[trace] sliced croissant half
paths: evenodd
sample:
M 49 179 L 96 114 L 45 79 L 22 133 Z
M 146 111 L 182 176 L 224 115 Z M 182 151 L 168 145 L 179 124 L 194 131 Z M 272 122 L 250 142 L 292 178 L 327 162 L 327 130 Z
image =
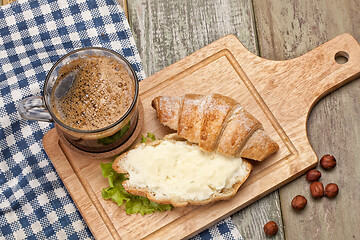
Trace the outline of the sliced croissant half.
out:
M 156 110 L 159 121 L 172 129 L 177 130 L 177 134 L 182 137 L 193 143 L 197 143 L 203 149 L 207 151 L 214 151 L 229 156 L 242 157 L 258 161 L 262 161 L 279 149 L 278 144 L 270 138 L 263 128 L 262 124 L 250 114 L 237 102 L 232 98 L 219 94 L 206 95 L 194 94 L 187 94 L 181 97 L 165 96 L 159 96 L 152 100 L 152 107 Z
M 126 191 L 132 194 L 149 198 L 153 202 L 165 204 L 171 204 L 176 207 L 180 207 L 188 205 L 203 205 L 214 201 L 230 199 L 235 195 L 239 188 L 249 176 L 253 166 L 246 160 L 240 157 L 235 157 L 227 156 L 214 152 L 208 152 L 202 149 L 197 145 L 180 138 L 176 135 L 166 135 L 164 139 L 140 144 L 133 149 L 124 153 L 115 160 L 112 166 L 114 170 L 120 173 L 126 173 L 128 180 L 124 181 L 123 185 Z

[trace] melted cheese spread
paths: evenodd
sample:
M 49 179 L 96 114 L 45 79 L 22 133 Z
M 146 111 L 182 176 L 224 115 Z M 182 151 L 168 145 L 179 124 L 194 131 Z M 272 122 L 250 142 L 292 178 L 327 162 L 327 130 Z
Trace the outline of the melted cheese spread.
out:
M 186 200 L 203 200 L 208 199 L 211 195 L 224 189 L 231 188 L 236 181 L 237 177 L 247 176 L 248 172 L 246 163 L 239 157 L 229 157 L 213 152 L 207 152 L 202 150 L 196 145 L 192 145 L 186 142 L 180 141 L 162 141 L 159 145 L 153 146 L 141 146 L 129 152 L 124 167 L 129 174 L 129 182 L 130 186 L 147 187 L 158 197 L 162 197 Z

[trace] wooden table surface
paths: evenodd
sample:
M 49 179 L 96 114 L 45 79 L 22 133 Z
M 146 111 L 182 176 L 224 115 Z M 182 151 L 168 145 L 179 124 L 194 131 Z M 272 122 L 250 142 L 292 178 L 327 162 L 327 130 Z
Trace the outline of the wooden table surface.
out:
M 290 59 L 301 55 L 342 33 L 348 32 L 360 42 L 360 0 L 341 0 L 337 1 L 325 0 L 282 0 L 278 1 L 262 0 L 197 0 L 191 1 L 169 0 L 120 0 L 127 14 L 144 65 L 145 73 L 149 76 L 227 34 L 235 34 L 250 51 L 264 58 L 278 60 Z M 316 167 L 323 173 L 321 180 L 324 184 L 332 182 L 339 184 L 340 193 L 333 201 L 326 198 L 315 200 L 310 196 L 309 185 L 304 176 L 297 179 L 233 215 L 232 219 L 245 239 L 267 239 L 262 229 L 265 223 L 272 220 L 278 223 L 279 231 L 273 239 L 360 239 L 360 104 L 360 80 L 357 79 L 326 96 L 315 105 L 308 119 L 308 138 L 319 158 L 325 154 L 333 154 L 337 160 L 337 167 L 330 171 L 324 171 L 320 166 Z M 292 198 L 298 194 L 303 195 L 309 200 L 306 208 L 300 212 L 294 212 L 290 205 Z M 13 0 L 1 0 L 4 4 Z

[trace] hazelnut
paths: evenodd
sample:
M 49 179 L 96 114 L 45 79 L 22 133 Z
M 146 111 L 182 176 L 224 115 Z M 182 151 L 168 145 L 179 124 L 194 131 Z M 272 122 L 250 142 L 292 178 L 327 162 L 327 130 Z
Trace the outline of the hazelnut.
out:
M 322 198 L 324 194 L 324 188 L 322 183 L 320 182 L 313 182 L 310 186 L 310 190 L 313 197 L 317 199 L 320 198 Z
M 308 173 L 307 171 L 306 178 L 309 181 L 318 181 L 321 176 L 321 172 L 315 169 L 310 170 Z
M 269 236 L 273 236 L 277 233 L 278 229 L 278 228 L 277 224 L 273 221 L 270 221 L 264 225 L 264 230 L 265 234 Z
M 296 211 L 304 209 L 307 203 L 307 201 L 305 197 L 301 195 L 298 195 L 294 197 L 291 203 L 293 209 L 298 210 Z
M 326 185 L 325 190 L 325 195 L 329 198 L 333 198 L 337 196 L 339 189 L 338 190 L 338 185 L 334 183 L 330 183 Z
M 327 170 L 331 169 L 336 166 L 336 158 L 335 160 L 334 156 L 329 155 L 325 155 L 321 158 L 320 163 L 323 168 Z

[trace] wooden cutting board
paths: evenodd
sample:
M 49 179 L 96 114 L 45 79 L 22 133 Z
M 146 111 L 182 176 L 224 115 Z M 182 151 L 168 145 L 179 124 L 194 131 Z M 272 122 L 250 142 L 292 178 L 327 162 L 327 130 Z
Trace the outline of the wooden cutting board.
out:
M 308 116 L 313 106 L 321 97 L 352 80 L 360 76 L 360 46 L 350 34 L 343 34 L 300 57 L 285 61 L 274 61 L 261 58 L 248 51 L 234 35 L 228 35 L 218 40 L 146 79 L 140 82 L 140 94 L 144 109 L 144 124 L 141 133 L 153 132 L 159 138 L 173 131 L 159 124 L 155 112 L 151 106 L 151 100 L 157 95 L 169 95 L 180 96 L 185 93 L 220 93 L 234 98 L 262 123 L 266 131 L 280 145 L 280 150 L 275 154 L 261 163 L 254 163 L 254 169 L 250 176 L 233 199 L 202 206 L 176 208 L 170 211 L 143 216 L 138 214 L 129 216 L 113 202 L 101 199 L 101 189 L 108 186 L 107 180 L 101 176 L 100 162 L 109 162 L 109 159 L 97 160 L 87 158 L 71 151 L 59 141 L 56 131 L 52 130 L 45 135 L 43 141 L 44 148 L 96 239 L 175 239 L 188 238 L 211 226 L 216 222 L 234 213 L 306 172 L 317 164 L 318 159 L 307 139 L 306 125 Z M 347 59 L 346 63 L 340 64 L 335 59 L 340 56 Z

